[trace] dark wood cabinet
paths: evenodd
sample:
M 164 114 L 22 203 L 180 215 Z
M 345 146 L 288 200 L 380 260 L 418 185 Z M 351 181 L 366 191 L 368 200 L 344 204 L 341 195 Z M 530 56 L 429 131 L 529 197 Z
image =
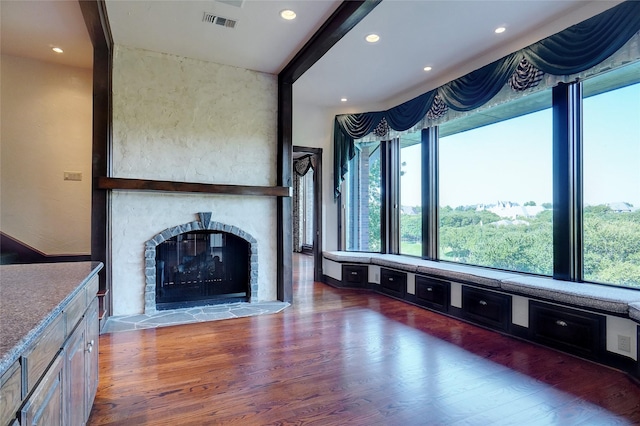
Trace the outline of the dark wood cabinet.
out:
M 97 387 L 97 372 L 98 354 L 97 345 L 99 321 L 98 316 L 98 301 L 95 297 L 90 304 L 85 315 L 67 341 L 64 348 L 65 360 L 65 387 L 64 392 L 66 408 L 65 425 L 83 425 L 90 413 Z
M 508 332 L 511 321 L 511 296 L 509 295 L 466 286 L 462 286 L 462 314 L 463 318 L 467 319 L 492 328 L 503 331 Z
M 380 279 L 381 291 L 386 294 L 400 298 L 404 298 L 406 294 L 406 289 L 407 277 L 406 273 L 383 268 L 381 268 Z
M 416 302 L 421 305 L 429 308 L 445 312 L 448 310 L 450 295 L 450 284 L 449 282 L 433 278 L 418 275 L 415 279 L 415 292 Z
M 366 288 L 368 284 L 368 265 L 348 265 L 342 264 L 342 285 L 346 287 Z
M 85 282 L 70 301 L 63 307 L 62 311 L 56 312 L 49 318 L 49 323 L 36 339 L 23 350 L 19 357 L 0 378 L 0 426 L 9 424 L 32 425 L 62 425 L 67 426 L 84 425 L 88 419 L 97 389 L 98 375 L 99 301 L 96 296 L 98 289 L 98 275 L 94 276 Z
M 606 324 L 604 316 L 592 313 L 534 301 L 530 301 L 529 308 L 529 327 L 531 340 L 590 359 L 597 359 L 601 356 Z

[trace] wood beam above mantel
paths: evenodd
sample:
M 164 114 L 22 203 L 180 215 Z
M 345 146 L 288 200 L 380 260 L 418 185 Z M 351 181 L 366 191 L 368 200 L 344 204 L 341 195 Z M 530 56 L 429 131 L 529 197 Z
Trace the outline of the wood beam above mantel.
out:
M 157 191 L 170 192 L 203 193 L 212 194 L 235 195 L 264 196 L 291 197 L 291 188 L 280 186 L 255 186 L 241 185 L 211 184 L 187 182 L 166 181 L 124 178 L 98 177 L 97 184 L 97 189 L 124 190 Z

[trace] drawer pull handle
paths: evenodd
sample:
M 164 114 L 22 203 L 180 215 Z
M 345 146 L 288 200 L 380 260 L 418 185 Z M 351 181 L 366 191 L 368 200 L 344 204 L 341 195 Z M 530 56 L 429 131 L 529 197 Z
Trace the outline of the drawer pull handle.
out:
M 432 287 L 428 287 L 427 290 L 428 292 L 432 292 L 433 290 L 433 288 Z
M 485 306 L 487 305 L 487 302 L 483 300 L 480 300 L 479 303 L 480 305 Z
M 567 327 L 568 325 L 565 321 L 559 320 L 558 321 L 557 319 L 556 324 L 563 327 Z
M 391 282 L 395 281 L 394 280 L 394 279 L 390 277 L 389 280 Z
M 354 271 L 350 273 L 352 274 L 350 275 L 357 275 L 358 273 Z

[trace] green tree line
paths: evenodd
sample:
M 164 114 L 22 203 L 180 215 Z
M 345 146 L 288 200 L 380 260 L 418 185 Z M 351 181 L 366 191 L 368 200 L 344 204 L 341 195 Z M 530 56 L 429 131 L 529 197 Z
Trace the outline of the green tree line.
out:
M 530 218 L 518 217 L 518 221 L 506 222 L 496 214 L 486 210 L 477 211 L 474 207 L 453 209 L 447 206 L 440 209 L 439 242 L 440 259 L 463 263 L 545 275 L 553 275 L 552 210 L 548 208 Z M 633 212 L 615 212 L 605 205 L 584 208 L 584 275 L 586 280 L 636 287 L 640 288 L 640 209 Z M 420 215 L 401 214 L 401 240 L 403 244 L 402 253 L 420 255 L 421 223 Z

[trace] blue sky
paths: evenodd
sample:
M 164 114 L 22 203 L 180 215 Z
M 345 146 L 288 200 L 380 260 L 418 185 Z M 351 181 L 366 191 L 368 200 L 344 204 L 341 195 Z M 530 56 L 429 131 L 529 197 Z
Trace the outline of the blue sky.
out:
M 533 201 L 539 204 L 552 201 L 552 135 L 551 110 L 549 109 L 442 138 L 440 142 L 440 204 L 453 206 L 510 201 L 521 203 Z M 640 83 L 584 99 L 583 135 L 585 144 L 584 161 L 584 203 L 593 205 L 614 202 L 627 201 L 640 208 Z M 402 161 L 406 162 L 401 184 L 401 205 L 420 205 L 419 171 L 420 167 L 420 146 L 416 145 L 402 150 Z

